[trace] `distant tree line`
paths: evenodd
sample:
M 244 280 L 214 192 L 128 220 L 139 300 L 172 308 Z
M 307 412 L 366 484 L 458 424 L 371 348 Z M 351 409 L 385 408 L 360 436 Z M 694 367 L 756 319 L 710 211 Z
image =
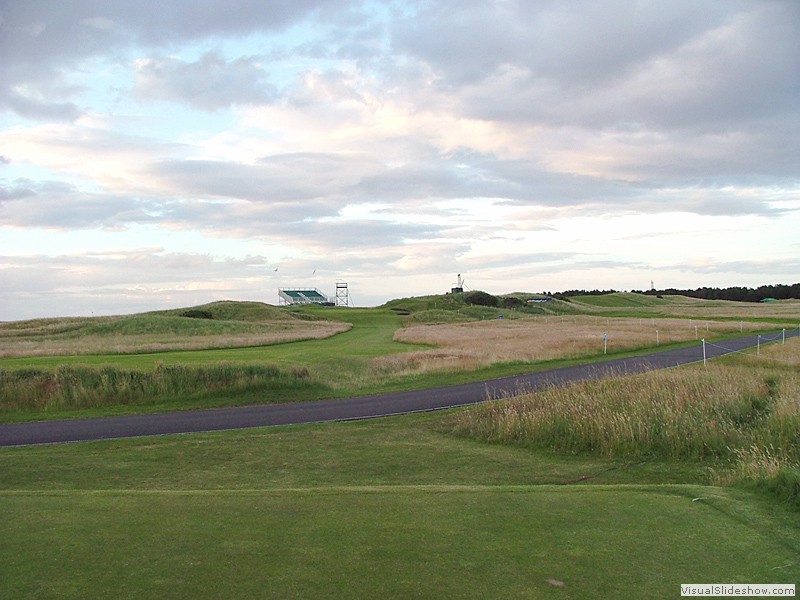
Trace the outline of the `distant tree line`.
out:
M 800 282 L 790 285 L 779 284 L 775 285 L 764 285 L 756 288 L 740 287 L 740 286 L 724 288 L 703 287 L 692 290 L 671 288 L 661 290 L 631 291 L 635 293 L 658 296 L 665 295 L 679 295 L 701 299 L 716 300 L 725 300 L 745 302 L 760 302 L 766 299 L 800 299 Z M 569 290 L 554 294 L 546 293 L 556 298 L 563 299 L 570 297 L 592 295 L 601 295 L 618 292 L 616 290 Z
M 759 302 L 769 298 L 778 300 L 789 299 L 800 299 L 800 282 L 790 285 L 779 284 L 775 285 L 764 285 L 756 288 L 740 287 L 718 288 L 703 287 L 692 290 L 667 289 L 662 291 L 650 290 L 643 293 L 651 295 L 682 295 L 697 298 L 713 300 L 726 300 L 748 302 Z

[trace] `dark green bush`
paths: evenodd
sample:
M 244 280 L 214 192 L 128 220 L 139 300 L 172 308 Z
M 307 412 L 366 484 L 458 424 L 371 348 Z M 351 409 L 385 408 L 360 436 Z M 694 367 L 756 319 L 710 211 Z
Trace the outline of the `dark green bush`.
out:
M 482 291 L 475 291 L 470 293 L 465 297 L 465 301 L 469 304 L 492 307 L 497 307 L 499 302 L 497 297 Z
M 524 307 L 527 304 L 520 299 L 512 296 L 510 297 L 504 297 L 502 300 L 502 307 L 505 308 L 511 309 Z
M 212 313 L 208 311 L 199 309 L 191 309 L 185 311 L 181 313 L 181 316 L 190 318 L 209 319 L 215 319 Z

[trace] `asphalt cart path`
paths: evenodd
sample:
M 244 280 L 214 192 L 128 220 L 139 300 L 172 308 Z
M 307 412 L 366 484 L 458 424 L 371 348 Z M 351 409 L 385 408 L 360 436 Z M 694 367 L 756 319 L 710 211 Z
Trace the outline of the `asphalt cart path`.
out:
M 654 352 L 643 355 L 567 367 L 485 381 L 419 390 L 328 400 L 134 415 L 10 424 L 0 424 L 0 446 L 31 445 L 251 428 L 280 425 L 354 420 L 436 410 L 463 406 L 547 387 L 610 376 L 620 376 L 690 364 L 753 348 L 762 343 L 779 342 L 784 338 L 797 337 L 800 331 L 795 329 L 773 334 L 750 335 L 715 343 L 698 343 L 688 347 Z

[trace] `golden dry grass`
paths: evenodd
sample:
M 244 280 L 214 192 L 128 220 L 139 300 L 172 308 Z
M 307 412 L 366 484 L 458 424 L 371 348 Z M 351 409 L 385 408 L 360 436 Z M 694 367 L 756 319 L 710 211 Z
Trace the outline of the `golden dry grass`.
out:
M 398 330 L 395 335 L 396 341 L 437 346 L 433 349 L 376 358 L 376 366 L 386 371 L 401 372 L 418 372 L 480 367 L 502 362 L 535 362 L 598 355 L 604 352 L 604 335 L 607 336 L 607 351 L 612 352 L 717 336 L 728 333 L 747 332 L 764 328 L 763 324 L 670 318 L 609 318 L 593 316 L 549 316 L 524 319 L 482 321 L 429 325 L 416 325 Z

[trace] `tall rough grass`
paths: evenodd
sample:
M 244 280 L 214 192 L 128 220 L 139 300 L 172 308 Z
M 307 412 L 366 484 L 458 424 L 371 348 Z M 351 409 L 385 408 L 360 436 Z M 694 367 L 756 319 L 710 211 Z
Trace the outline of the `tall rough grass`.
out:
M 568 452 L 589 452 L 608 457 L 618 456 L 635 457 L 659 455 L 670 458 L 698 458 L 726 453 L 728 447 L 741 445 L 743 425 L 760 420 L 771 400 L 769 386 L 763 381 L 713 368 L 707 371 L 699 369 L 650 373 L 645 375 L 588 382 L 564 387 L 554 387 L 535 394 L 526 394 L 478 407 L 463 414 L 456 425 L 456 430 L 496 442 L 507 442 Z
M 777 357 L 738 357 L 727 361 L 626 377 L 587 382 L 561 388 L 553 388 L 479 405 L 453 416 L 452 427 L 455 433 L 488 441 L 574 453 L 592 453 L 600 456 L 625 458 L 654 457 L 673 460 L 717 459 L 727 466 L 719 476 L 720 482 L 741 483 L 768 488 L 800 508 L 800 377 L 796 371 L 800 361 L 800 340 L 792 340 L 792 344 L 773 346 L 770 351 Z
M 228 394 L 263 391 L 276 387 L 311 385 L 307 368 L 286 372 L 272 366 L 219 363 L 215 365 L 198 367 L 158 365 L 154 371 L 127 370 L 112 366 L 63 365 L 54 370 L 28 369 L 0 370 L 0 411 L 57 411 L 139 403 L 154 403 L 166 399 L 180 399 L 210 395 L 223 391 Z

